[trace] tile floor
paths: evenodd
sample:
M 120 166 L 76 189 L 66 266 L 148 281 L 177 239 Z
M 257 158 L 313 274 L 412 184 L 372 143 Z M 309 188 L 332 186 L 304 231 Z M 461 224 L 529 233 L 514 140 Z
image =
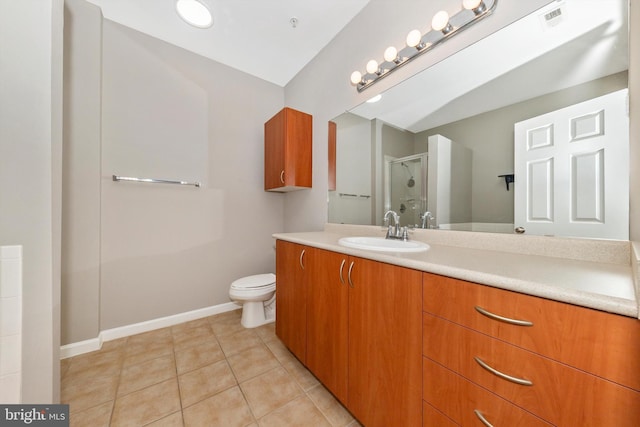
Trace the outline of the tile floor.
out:
M 240 310 L 218 315 L 146 333 L 104 343 L 102 350 L 61 360 L 62 402 L 70 405 L 70 426 L 164 426 L 219 426 L 230 427 L 237 426 L 266 427 L 361 426 L 299 361 L 288 351 L 275 335 L 274 323 L 253 329 L 244 329 L 240 323 Z

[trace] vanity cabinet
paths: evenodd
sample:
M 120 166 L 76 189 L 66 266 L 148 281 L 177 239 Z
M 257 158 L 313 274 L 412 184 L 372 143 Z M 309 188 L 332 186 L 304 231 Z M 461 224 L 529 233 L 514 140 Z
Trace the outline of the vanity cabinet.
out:
M 430 412 L 425 411 L 424 426 L 438 425 L 437 417 L 446 416 L 459 425 L 468 425 L 481 416 L 494 425 L 538 426 L 547 423 L 559 426 L 591 425 L 606 426 L 640 426 L 640 351 L 640 322 L 634 319 L 431 274 L 423 273 L 423 353 L 424 357 L 423 388 L 425 403 Z M 525 417 L 515 423 L 513 416 Z
M 265 191 L 285 192 L 307 188 L 311 188 L 312 184 L 312 116 L 308 114 L 289 108 L 284 108 L 264 124 L 264 154 L 265 162 L 264 169 Z
M 422 320 L 422 273 L 418 271 L 278 240 L 276 244 L 277 297 L 276 332 L 283 342 L 352 413 L 366 427 L 398 425 L 407 426 L 420 426 L 422 418 L 422 344 L 421 340 Z M 306 301 L 302 303 L 291 297 L 290 289 L 297 285 L 306 288 L 296 296 L 305 295 Z M 298 350 L 300 337 L 306 337 L 306 348 L 304 352 Z M 300 272 L 300 276 L 295 278 L 291 270 Z M 301 308 L 305 309 L 304 317 L 297 313 Z
M 295 356 L 304 363 L 306 359 L 306 328 L 299 325 L 306 325 L 307 315 L 306 305 L 307 297 L 307 283 L 309 276 L 305 270 L 305 262 L 308 262 L 310 249 L 304 246 L 277 240 L 276 246 L 276 334 Z

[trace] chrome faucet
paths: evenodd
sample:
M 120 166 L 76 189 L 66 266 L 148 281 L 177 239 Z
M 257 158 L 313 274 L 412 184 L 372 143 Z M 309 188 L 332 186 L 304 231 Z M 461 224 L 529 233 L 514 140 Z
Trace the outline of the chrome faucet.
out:
M 430 223 L 430 221 L 434 220 L 436 218 L 428 211 L 426 211 L 426 212 L 420 215 L 421 221 L 422 219 L 421 228 L 425 229 L 428 228 L 433 228 L 433 227 Z
M 387 223 L 389 222 L 389 216 L 393 217 L 393 226 L 389 223 L 386 236 L 387 239 L 395 239 L 408 240 L 408 231 L 407 227 L 400 227 L 400 219 L 398 214 L 394 210 L 390 210 L 385 213 L 384 218 L 384 222 Z

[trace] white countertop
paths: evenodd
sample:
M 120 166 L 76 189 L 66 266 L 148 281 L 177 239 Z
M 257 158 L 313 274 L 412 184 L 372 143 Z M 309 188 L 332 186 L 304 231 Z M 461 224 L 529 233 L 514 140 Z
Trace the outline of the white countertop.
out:
M 636 289 L 637 257 L 632 255 L 636 246 L 626 242 L 621 242 L 550 238 L 530 236 L 501 236 L 487 233 L 455 232 L 444 230 L 416 230 L 410 238 L 428 243 L 430 247 L 429 251 L 418 253 L 379 252 L 349 248 L 338 244 L 339 238 L 347 236 L 384 236 L 384 231 L 375 226 L 343 226 L 328 224 L 324 231 L 274 234 L 274 238 L 414 269 L 582 306 L 637 318 L 639 313 Z

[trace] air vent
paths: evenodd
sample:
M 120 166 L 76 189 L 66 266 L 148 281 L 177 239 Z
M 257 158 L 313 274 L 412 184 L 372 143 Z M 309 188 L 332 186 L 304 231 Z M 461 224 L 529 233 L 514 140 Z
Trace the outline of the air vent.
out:
M 548 29 L 552 28 L 562 23 L 566 18 L 566 6 L 563 1 L 557 5 L 552 9 L 545 12 L 540 15 L 540 20 L 543 26 L 543 28 Z

